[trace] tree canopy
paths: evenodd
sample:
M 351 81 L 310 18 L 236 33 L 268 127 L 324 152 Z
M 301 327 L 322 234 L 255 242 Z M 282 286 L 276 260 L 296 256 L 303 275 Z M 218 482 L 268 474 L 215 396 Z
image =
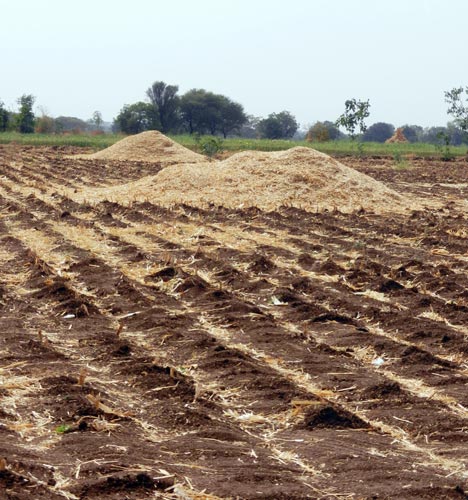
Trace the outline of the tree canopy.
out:
M 383 122 L 377 122 L 368 127 L 363 135 L 362 140 L 368 142 L 376 142 L 383 143 L 393 135 L 395 131 L 395 127 L 391 124 Z
M 292 138 L 298 129 L 299 125 L 294 116 L 288 111 L 283 111 L 279 113 L 272 113 L 265 119 L 261 120 L 258 124 L 258 130 L 260 137 L 270 139 L 283 139 Z
M 169 85 L 162 81 L 155 81 L 146 93 L 159 119 L 160 128 L 163 133 L 168 133 L 177 127 L 179 120 L 179 106 L 178 85 Z
M 3 132 L 7 130 L 9 125 L 10 115 L 6 108 L 5 109 L 4 104 L 1 100 L 0 103 L 0 132 Z
M 117 130 L 127 134 L 137 134 L 149 130 L 160 130 L 161 128 L 159 117 L 152 104 L 143 102 L 138 102 L 130 105 L 125 105 L 115 119 L 114 124 Z
M 17 128 L 20 133 L 34 133 L 35 117 L 33 111 L 33 106 L 36 98 L 32 95 L 23 94 L 18 100 L 18 104 L 20 105 L 19 111 L 17 117 Z

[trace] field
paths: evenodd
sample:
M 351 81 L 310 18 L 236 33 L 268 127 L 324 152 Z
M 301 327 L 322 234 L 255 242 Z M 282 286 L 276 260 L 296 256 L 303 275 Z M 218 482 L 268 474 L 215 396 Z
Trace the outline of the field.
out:
M 0 144 L 6 144 L 13 143 L 25 145 L 48 146 L 72 146 L 92 148 L 98 150 L 112 145 L 122 139 L 123 135 L 115 134 L 94 135 L 88 134 L 66 134 L 62 135 L 48 134 L 21 134 L 14 132 L 0 133 Z M 358 155 L 357 145 L 349 141 L 332 141 L 320 143 L 312 143 L 304 141 L 232 138 L 228 138 L 222 142 L 222 148 L 228 152 L 248 150 L 277 151 L 299 146 L 311 147 L 325 153 L 337 156 Z M 440 158 L 444 152 L 433 144 L 419 143 L 398 144 L 364 143 L 364 150 L 365 156 L 374 155 L 380 155 L 396 157 L 400 159 L 406 157 L 433 157 Z M 191 149 L 197 150 L 198 146 L 193 136 L 187 135 L 171 136 L 177 142 Z M 455 156 L 467 156 L 467 146 L 451 147 L 449 152 Z
M 404 168 L 395 168 L 393 157 L 376 159 L 348 157 L 341 160 L 402 193 L 440 202 L 441 208 L 387 215 L 328 213 L 316 214 L 288 208 L 269 213 L 256 210 L 198 209 L 183 205 L 171 210 L 149 203 L 80 203 L 61 194 L 61 187 L 104 186 L 139 178 L 159 170 L 154 164 L 67 159 L 66 154 L 87 151 L 69 146 L 36 147 L 15 144 L 0 146 L 0 497 L 11 499 L 292 499 L 466 499 L 468 488 L 467 455 L 468 379 L 468 239 L 466 201 L 468 190 L 467 163 L 461 158 L 449 163 L 417 158 Z

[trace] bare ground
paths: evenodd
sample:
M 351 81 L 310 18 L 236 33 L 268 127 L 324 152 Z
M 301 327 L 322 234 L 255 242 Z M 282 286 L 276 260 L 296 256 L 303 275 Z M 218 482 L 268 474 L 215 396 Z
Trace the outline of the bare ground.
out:
M 414 161 L 412 168 L 396 168 L 387 160 L 376 159 L 350 164 L 399 192 L 441 201 L 442 208 L 390 215 L 329 213 L 314 214 L 291 208 L 268 213 L 257 210 L 196 209 L 185 205 L 170 210 L 144 202 L 127 207 L 117 203 L 79 204 L 57 192 L 57 186 L 79 187 L 116 184 L 158 172 L 155 164 L 71 160 L 63 157 L 78 150 L 5 146 L 0 149 L 0 434 L 0 498 L 15 499 L 237 498 L 242 499 L 466 499 L 468 487 L 467 456 L 468 251 L 465 203 L 468 181 L 467 164 Z

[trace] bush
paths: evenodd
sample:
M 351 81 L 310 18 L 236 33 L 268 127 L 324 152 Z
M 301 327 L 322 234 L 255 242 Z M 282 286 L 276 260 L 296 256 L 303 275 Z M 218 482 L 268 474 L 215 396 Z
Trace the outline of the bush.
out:
M 222 145 L 223 141 L 219 138 L 215 137 L 206 137 L 196 136 L 195 139 L 196 143 L 199 145 L 200 151 L 211 159 L 213 156 L 222 151 Z

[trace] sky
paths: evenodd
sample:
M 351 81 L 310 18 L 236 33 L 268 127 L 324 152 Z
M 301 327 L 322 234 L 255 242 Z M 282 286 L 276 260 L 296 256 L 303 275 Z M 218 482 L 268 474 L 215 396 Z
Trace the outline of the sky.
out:
M 426 126 L 444 125 L 449 119 L 443 91 L 468 84 L 468 67 L 466 63 L 468 4 L 466 0 L 227 0 L 47 0 L 0 0 L 0 99 L 11 109 L 16 109 L 16 99 L 23 94 L 36 95 L 36 112 L 87 119 L 98 109 L 106 121 L 112 121 L 123 105 L 145 100 L 145 91 L 156 80 L 178 85 L 181 94 L 193 88 L 202 88 L 225 95 L 242 104 L 248 114 L 264 117 L 273 112 L 290 111 L 304 127 L 320 120 L 334 121 L 343 111 L 345 100 L 351 98 L 371 100 L 369 124 L 382 121 L 396 125 L 415 124 Z

